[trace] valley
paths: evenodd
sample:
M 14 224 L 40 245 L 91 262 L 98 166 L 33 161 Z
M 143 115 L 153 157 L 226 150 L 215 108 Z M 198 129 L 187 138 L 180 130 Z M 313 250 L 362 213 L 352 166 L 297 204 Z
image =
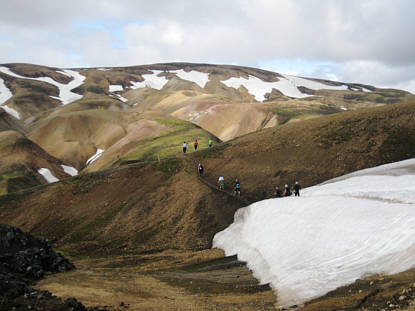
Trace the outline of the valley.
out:
M 17 110 L 18 116 L 0 108 L 0 222 L 16 226 L 34 235 L 46 237 L 79 268 L 75 271 L 49 276 L 34 286 L 62 297 L 74 297 L 88 306 L 109 306 L 113 310 L 272 310 L 278 307 L 277 296 L 269 285 L 260 285 L 245 264 L 225 255 L 223 251 L 211 248 L 214 235 L 232 224 L 236 210 L 252 203 L 274 197 L 274 187 L 299 180 L 304 188 L 359 170 L 415 157 L 415 95 L 399 90 L 379 89 L 373 86 L 294 77 L 246 67 L 182 63 L 171 63 L 129 67 L 77 69 L 70 70 L 25 64 L 9 64 L 1 66 L 0 77 L 12 96 L 0 88 L 0 107 Z M 410 270 L 394 276 L 373 276 L 336 290 L 306 304 L 303 310 L 335 310 L 339 308 L 374 310 L 372 298 L 385 303 L 399 305 L 397 294 L 404 290 L 413 293 L 414 271 Z M 46 167 L 59 182 L 48 183 L 38 170 Z M 234 178 L 241 180 L 242 198 L 232 196 Z M 219 174 L 225 176 L 225 191 L 218 191 L 216 185 Z M 409 309 L 414 300 L 408 293 L 401 306 Z M 199 162 L 206 168 L 202 179 L 198 177 L 196 167 Z M 189 153 L 183 154 L 181 148 L 183 141 L 189 142 Z M 194 152 L 192 143 L 197 138 L 200 149 Z M 213 147 L 208 147 L 208 139 L 213 139 Z

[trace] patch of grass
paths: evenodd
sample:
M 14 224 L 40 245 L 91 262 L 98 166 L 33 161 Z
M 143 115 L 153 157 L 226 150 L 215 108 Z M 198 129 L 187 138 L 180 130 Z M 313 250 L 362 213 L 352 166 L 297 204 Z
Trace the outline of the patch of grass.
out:
M 96 237 L 93 233 L 99 229 L 104 227 L 109 224 L 110 221 L 117 215 L 120 210 L 121 209 L 115 209 L 109 211 L 102 216 L 94 218 L 93 220 L 84 226 L 78 229 L 75 233 L 71 235 L 68 241 L 72 243 L 76 242 L 92 240 Z
M 32 146 L 33 142 L 25 137 L 20 137 L 15 141 L 14 146 L 17 148 L 28 148 Z
M 29 194 L 27 193 L 8 193 L 10 194 L 0 195 L 0 207 L 10 207 L 13 202 L 21 202 L 25 200 Z
M 160 171 L 169 174 L 173 174 L 179 170 L 181 166 L 181 162 L 180 159 L 176 158 L 170 158 L 172 159 L 167 159 L 157 163 L 155 167 L 157 171 Z
M 122 162 L 131 161 L 151 161 L 171 157 L 182 151 L 182 145 L 184 141 L 188 142 L 188 151 L 189 153 L 193 151 L 193 142 L 196 138 L 199 143 L 199 149 L 208 148 L 208 141 L 211 136 L 209 133 L 197 126 L 189 122 L 178 120 L 158 118 L 154 120 L 168 126 L 168 130 L 156 137 L 149 138 L 141 141 L 139 146 L 120 159 Z
M 290 109 L 275 108 L 274 111 L 277 115 L 277 118 L 280 124 L 283 124 L 287 122 L 291 119 L 301 114 L 301 112 L 296 110 Z

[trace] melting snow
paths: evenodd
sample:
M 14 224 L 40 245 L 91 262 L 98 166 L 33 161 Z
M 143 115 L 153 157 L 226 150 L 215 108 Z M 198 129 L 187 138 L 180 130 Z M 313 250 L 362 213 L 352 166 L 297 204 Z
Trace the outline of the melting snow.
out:
M 49 77 L 43 77 L 35 78 L 25 77 L 17 74 L 11 71 L 8 67 L 0 66 L 0 71 L 11 76 L 18 78 L 24 79 L 35 80 L 45 82 L 51 84 L 55 86 L 59 89 L 59 97 L 55 97 L 51 96 L 53 98 L 57 99 L 61 101 L 63 105 L 65 105 L 82 98 L 84 96 L 71 92 L 71 90 L 78 87 L 83 84 L 85 77 L 78 72 L 73 70 L 68 70 L 66 69 L 62 71 L 56 71 L 59 73 L 64 74 L 68 76 L 74 78 L 67 84 L 63 84 L 56 81 Z
M 127 99 L 122 96 L 118 94 L 116 94 L 117 98 L 123 102 L 127 102 L 129 100 Z
M 159 74 L 163 72 L 164 71 L 157 70 L 153 70 L 153 74 L 143 74 L 142 76 L 144 80 L 143 82 L 131 82 L 132 88 L 134 89 L 147 87 L 159 90 L 161 90 L 168 81 L 164 76 L 158 76 Z
M 38 173 L 42 175 L 48 183 L 51 183 L 59 181 L 59 179 L 54 176 L 49 169 L 45 168 L 40 168 L 38 171 Z
M 109 90 L 110 92 L 123 91 L 123 86 L 121 85 L 109 85 Z
M 209 80 L 209 75 L 210 74 L 197 71 L 193 71 L 187 72 L 182 69 L 180 70 L 170 71 L 171 73 L 175 73 L 180 79 L 191 81 L 197 84 L 202 88 L 204 88 L 206 84 Z
M 75 176 L 78 175 L 78 170 L 75 168 L 70 166 L 62 165 L 60 166 L 63 168 L 64 172 L 71 176 Z
M 86 165 L 88 165 L 95 161 L 96 160 L 101 156 L 104 151 L 103 149 L 97 149 L 96 153 L 86 161 Z
M 226 255 L 238 254 L 239 260 L 247 261 L 248 266 L 262 283 L 271 283 L 282 306 L 298 304 L 322 295 L 340 286 L 354 282 L 356 279 L 379 273 L 393 274 L 415 267 L 415 159 L 409 160 L 356 172 L 303 190 L 300 198 L 293 197 L 265 200 L 238 210 L 233 224 L 223 231 L 215 235 L 212 246 L 225 249 Z
M 12 108 L 8 107 L 8 105 L 5 105 L 3 104 L 13 96 L 12 92 L 8 89 L 4 82 L 4 80 L 0 78 L 0 107 L 4 109 L 7 113 L 18 119 L 20 119 L 20 115 L 19 112 Z
M 229 87 L 238 88 L 242 85 L 247 88 L 248 92 L 254 96 L 257 101 L 265 101 L 265 94 L 271 92 L 273 88 L 278 90 L 285 95 L 294 98 L 304 98 L 312 95 L 302 93 L 298 88 L 300 86 L 315 90 L 325 89 L 332 90 L 347 90 L 347 85 L 335 86 L 331 86 L 318 82 L 298 77 L 287 75 L 282 75 L 277 82 L 266 82 L 254 76 L 249 75 L 248 79 L 242 77 L 238 78 L 233 77 L 227 80 L 221 82 Z

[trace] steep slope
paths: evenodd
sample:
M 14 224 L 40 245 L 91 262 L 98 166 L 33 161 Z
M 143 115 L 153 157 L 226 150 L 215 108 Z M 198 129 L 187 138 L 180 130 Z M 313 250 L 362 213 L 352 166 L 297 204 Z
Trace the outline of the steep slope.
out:
M 8 113 L 0 108 L 0 133 L 1 131 L 5 131 L 12 130 L 17 131 L 23 134 L 26 133 L 26 129 L 25 129 L 23 124 L 17 119 Z
M 52 181 L 49 178 L 51 175 L 59 179 L 71 176 L 64 171 L 63 163 L 49 155 L 44 150 L 20 133 L 15 131 L 2 131 L 0 134 L 0 194 L 5 194 Z
M 58 245 L 74 254 L 85 253 L 97 255 L 109 253 L 153 251 L 167 249 L 200 249 L 209 247 L 214 234 L 231 222 L 235 210 L 240 206 L 240 202 L 229 196 L 211 189 L 198 181 L 195 172 L 194 164 L 186 158 L 173 159 L 154 164 L 126 167 L 111 171 L 107 171 L 77 176 L 67 181 L 53 184 L 43 190 L 7 196 L 0 198 L 1 213 L 0 222 L 23 225 L 25 229 L 56 241 Z

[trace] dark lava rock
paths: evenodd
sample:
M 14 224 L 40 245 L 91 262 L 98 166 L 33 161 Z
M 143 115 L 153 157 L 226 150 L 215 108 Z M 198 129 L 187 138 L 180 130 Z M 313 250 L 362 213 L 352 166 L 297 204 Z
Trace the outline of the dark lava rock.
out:
M 76 267 L 60 254 L 55 252 L 49 244 L 47 239 L 35 237 L 27 233 L 22 232 L 19 228 L 2 224 L 0 224 L 0 311 L 7 310 L 28 310 L 81 311 L 104 310 L 96 308 L 87 308 L 81 303 L 74 298 L 70 298 L 64 301 L 61 299 L 52 295 L 47 291 L 37 291 L 32 289 L 28 284 L 43 277 L 46 272 L 52 273 L 72 270 Z

